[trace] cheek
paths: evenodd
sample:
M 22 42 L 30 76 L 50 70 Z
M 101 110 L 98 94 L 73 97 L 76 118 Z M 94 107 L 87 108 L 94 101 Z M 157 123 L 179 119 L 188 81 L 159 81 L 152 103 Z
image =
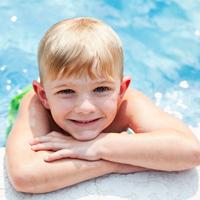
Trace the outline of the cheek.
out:
M 72 107 L 72 102 L 70 101 L 65 100 L 67 99 L 58 99 L 56 98 L 54 99 L 49 103 L 51 112 L 54 117 L 60 117 L 68 112 L 70 112 L 70 110 L 71 110 L 73 106 Z
M 109 98 L 104 100 L 102 104 L 102 101 L 101 104 L 100 104 L 102 108 L 103 111 L 104 109 L 104 113 L 105 113 L 111 117 L 116 115 L 117 110 L 118 106 L 118 97 L 115 95 L 114 95 Z

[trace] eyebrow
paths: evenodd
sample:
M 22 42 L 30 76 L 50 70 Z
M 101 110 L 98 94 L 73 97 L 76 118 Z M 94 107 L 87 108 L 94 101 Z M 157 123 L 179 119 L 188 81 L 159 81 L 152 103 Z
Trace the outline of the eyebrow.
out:
M 62 87 L 67 87 L 65 86 L 70 87 L 71 87 L 79 85 L 80 84 L 75 84 L 68 82 L 70 83 L 66 83 L 56 86 L 55 85 L 55 89 Z M 103 81 L 96 81 L 91 84 L 95 84 L 93 85 L 97 84 L 114 84 L 114 81 L 111 81 L 105 80 Z

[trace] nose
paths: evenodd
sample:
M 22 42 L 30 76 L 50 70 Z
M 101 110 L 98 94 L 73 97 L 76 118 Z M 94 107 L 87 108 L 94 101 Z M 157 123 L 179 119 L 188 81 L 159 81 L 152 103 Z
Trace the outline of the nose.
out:
M 96 107 L 92 101 L 92 100 L 88 98 L 83 98 L 85 99 L 80 99 L 76 106 L 75 105 L 74 111 L 79 114 L 87 114 L 94 113 L 96 111 Z

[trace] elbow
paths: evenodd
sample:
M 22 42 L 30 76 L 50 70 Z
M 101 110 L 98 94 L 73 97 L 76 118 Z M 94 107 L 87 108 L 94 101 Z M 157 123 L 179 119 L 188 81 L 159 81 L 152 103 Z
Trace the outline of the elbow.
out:
M 17 169 L 19 170 L 14 170 L 11 174 L 10 172 L 9 178 L 12 185 L 17 192 L 30 193 L 40 193 L 43 191 L 39 191 L 37 185 L 38 187 L 37 181 L 33 175 L 33 171 L 26 169 Z
M 193 142 L 187 141 L 189 143 L 185 143 L 183 147 L 182 145 L 182 152 L 181 150 L 178 156 L 177 153 L 175 157 L 174 158 L 174 162 L 173 162 L 168 166 L 165 169 L 165 171 L 173 172 L 174 171 L 180 171 L 189 170 L 194 168 L 200 165 L 200 142 L 196 141 L 198 142 L 191 141 Z
M 32 189 L 31 182 L 32 182 L 30 177 L 30 174 L 28 174 L 24 171 L 18 170 L 16 172 L 12 172 L 12 174 L 10 174 L 10 178 L 9 176 L 12 185 L 17 192 L 32 193 L 31 187 Z
M 188 170 L 196 167 L 200 165 L 200 143 L 196 143 L 196 144 L 193 143 L 189 149 L 186 154 L 186 156 L 184 160 L 186 161 L 183 163 L 186 163 L 182 165 L 182 170 Z
M 198 139 L 194 139 L 190 140 L 191 139 L 186 138 L 185 142 L 180 143 L 180 148 L 182 148 L 182 151 L 180 151 L 180 154 L 182 154 L 180 158 L 180 162 L 177 162 L 178 166 L 177 170 L 174 171 L 177 171 L 188 170 L 196 167 L 200 165 L 200 141 Z M 177 160 L 179 160 L 178 158 Z
M 13 187 L 17 192 L 30 193 L 35 194 L 46 193 L 51 192 L 58 189 L 52 182 L 50 185 L 50 182 L 45 174 L 45 171 L 38 169 L 38 172 L 34 167 L 30 167 L 26 166 L 28 167 L 21 167 L 21 169 L 15 170 L 9 173 L 9 178 L 11 183 Z
M 200 164 L 200 143 L 196 143 L 198 144 L 194 147 L 193 153 L 192 151 L 193 163 L 193 167 L 199 166 Z
M 30 193 L 31 192 L 28 187 L 27 188 L 26 182 L 22 176 L 21 175 L 17 175 L 11 178 L 10 179 L 12 185 L 14 189 L 18 192 Z

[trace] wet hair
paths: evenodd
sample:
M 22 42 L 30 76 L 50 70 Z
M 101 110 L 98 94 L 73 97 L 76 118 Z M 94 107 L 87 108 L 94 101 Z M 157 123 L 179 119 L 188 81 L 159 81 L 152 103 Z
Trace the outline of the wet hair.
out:
M 55 24 L 48 30 L 42 39 L 38 51 L 38 60 L 40 80 L 42 84 L 47 79 L 52 80 L 65 77 L 79 77 L 87 75 L 92 79 L 95 79 L 101 77 L 111 79 L 117 75 L 122 79 L 123 73 L 123 53 L 121 41 L 116 33 L 112 29 L 112 28 L 101 21 L 93 18 L 85 17 L 77 18 L 66 19 Z

